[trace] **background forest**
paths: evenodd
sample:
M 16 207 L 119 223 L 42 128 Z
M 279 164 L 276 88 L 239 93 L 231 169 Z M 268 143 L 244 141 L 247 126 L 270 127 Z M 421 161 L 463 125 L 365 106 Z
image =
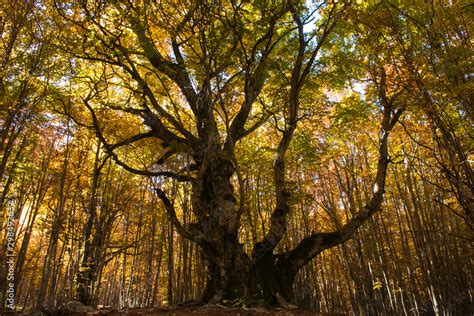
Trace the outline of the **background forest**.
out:
M 472 315 L 474 175 L 472 170 L 474 158 L 472 37 L 474 8 L 469 0 L 297 1 L 173 1 L 65 1 L 1 0 L 0 9 L 0 294 L 1 308 L 7 309 L 8 276 L 13 273 L 15 309 L 23 311 L 39 308 L 54 309 L 71 300 L 117 308 L 169 306 L 206 297 L 212 267 L 202 245 L 185 231 L 201 221 L 194 195 L 196 182 L 187 182 L 189 177 L 199 178 L 197 147 L 184 145 L 183 139 L 203 140 L 213 127 L 218 135 L 238 135 L 227 158 L 236 170 L 229 175 L 233 204 L 239 215 L 238 242 L 250 258 L 261 240 L 266 241 L 279 214 L 273 210 L 284 204 L 285 232 L 271 248 L 276 260 L 300 246 L 305 237 L 343 229 L 380 190 L 384 200 L 344 238 L 310 256 L 296 273 L 292 291 L 282 301 L 269 290 L 280 306 L 290 303 L 311 311 L 355 314 L 404 315 Z M 213 105 L 214 125 L 206 125 L 208 121 L 192 106 L 192 91 L 201 89 Z M 380 161 L 387 163 L 385 181 L 380 182 Z M 13 228 L 14 248 L 10 249 L 9 237 Z M 14 252 L 14 265 L 9 266 L 9 252 Z M 191 86 L 182 84 L 184 70 Z M 387 153 L 382 150 L 389 134 Z M 286 162 L 280 171 L 274 166 Z

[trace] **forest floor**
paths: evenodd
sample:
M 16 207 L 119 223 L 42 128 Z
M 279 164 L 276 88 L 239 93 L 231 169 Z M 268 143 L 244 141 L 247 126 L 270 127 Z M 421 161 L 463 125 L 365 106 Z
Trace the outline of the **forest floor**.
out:
M 239 308 L 217 307 L 172 307 L 168 308 L 142 309 L 112 310 L 102 310 L 84 313 L 78 313 L 72 314 L 77 316 L 100 315 L 168 315 L 172 316 L 187 315 L 200 316 L 204 315 L 217 316 L 248 316 L 273 315 L 286 316 L 301 315 L 308 316 L 312 315 L 329 316 L 335 316 L 339 314 L 323 314 L 300 310 L 269 309 L 259 308 Z
M 178 316 L 182 315 L 199 316 L 209 315 L 210 316 L 259 316 L 263 315 L 296 316 L 339 316 L 344 314 L 326 314 L 300 310 L 270 309 L 267 309 L 259 307 L 253 308 L 245 308 L 223 307 L 216 306 L 208 307 L 200 307 L 173 307 L 165 308 L 143 309 L 106 309 L 84 312 L 46 312 L 14 313 L 8 313 L 4 315 L 29 315 L 34 316 L 61 315 L 82 316 L 105 315 L 109 316 L 120 315 L 161 315 Z

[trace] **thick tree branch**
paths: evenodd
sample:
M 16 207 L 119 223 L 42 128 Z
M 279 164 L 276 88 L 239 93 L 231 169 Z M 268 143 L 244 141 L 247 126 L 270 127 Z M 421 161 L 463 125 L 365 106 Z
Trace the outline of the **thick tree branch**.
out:
M 285 32 L 274 40 L 276 23 L 281 17 L 289 11 L 286 5 L 282 10 L 276 13 L 269 22 L 268 30 L 263 36 L 258 39 L 252 49 L 250 57 L 247 62 L 244 81 L 244 101 L 237 114 L 231 123 L 228 136 L 225 143 L 226 148 L 232 148 L 235 143 L 250 132 L 244 128 L 247 121 L 253 105 L 263 88 L 267 76 L 267 63 L 268 57 L 282 38 L 288 34 Z M 264 46 L 263 51 L 258 48 L 263 44 Z M 258 59 L 257 54 L 261 55 Z
M 160 105 L 148 83 L 141 76 L 131 60 L 129 59 L 127 51 L 123 47 L 119 47 L 122 53 L 124 58 L 126 58 L 130 66 L 129 67 L 122 63 L 120 64 L 140 85 L 143 91 L 150 101 L 154 109 L 163 117 L 180 133 L 187 139 L 189 144 L 192 146 L 196 144 L 197 140 L 191 132 L 189 131 Z M 148 113 L 144 113 L 144 115 L 151 115 Z
M 390 131 L 393 129 L 406 108 L 402 107 L 395 111 L 392 104 L 386 95 L 385 78 L 385 74 L 382 70 L 381 80 L 379 87 L 379 94 L 380 100 L 383 106 L 383 113 L 380 131 L 379 149 L 377 170 L 373 188 L 372 196 L 363 209 L 353 215 L 349 221 L 339 229 L 335 231 L 326 233 L 315 233 L 308 237 L 303 239 L 296 248 L 282 256 L 286 266 L 295 272 L 317 255 L 324 250 L 336 246 L 349 240 L 361 225 L 365 222 L 375 213 L 381 210 L 385 188 L 385 183 L 387 174 L 387 170 L 390 160 L 388 153 L 388 139 Z
M 318 53 L 336 22 L 335 15 L 331 14 L 326 23 L 321 37 L 315 48 L 310 53 L 309 58 L 305 58 L 308 52 L 309 43 L 305 38 L 304 29 L 304 25 L 294 4 L 290 1 L 289 11 L 292 13 L 294 22 L 296 24 L 298 37 L 298 49 L 291 75 L 290 84 L 290 89 L 287 102 L 288 106 L 287 111 L 286 126 L 282 133 L 282 137 L 277 148 L 273 168 L 275 189 L 276 205 L 270 219 L 270 226 L 269 230 L 260 243 L 254 247 L 253 254 L 254 261 L 260 261 L 264 256 L 257 255 L 260 249 L 264 249 L 266 253 L 271 253 L 275 247 L 280 241 L 285 234 L 287 225 L 286 221 L 287 214 L 290 212 L 289 201 L 290 194 L 286 186 L 286 167 L 285 156 L 291 142 L 297 126 L 299 105 L 299 95 L 304 82 L 308 75 Z M 336 4 L 331 11 L 335 11 Z
M 115 162 L 126 170 L 130 172 L 135 174 L 153 177 L 169 177 L 177 180 L 178 181 L 193 181 L 193 178 L 189 176 L 177 174 L 173 172 L 169 171 L 155 171 L 143 170 L 132 167 L 121 160 L 118 156 L 114 151 L 116 149 L 123 146 L 132 144 L 132 143 L 142 139 L 151 137 L 155 137 L 152 132 L 140 134 L 135 135 L 128 139 L 115 144 L 109 144 L 102 133 L 99 123 L 98 119 L 92 107 L 90 106 L 88 98 L 82 100 L 85 105 L 91 113 L 93 123 L 93 127 L 95 131 L 98 138 L 103 145 L 107 153 Z
M 153 66 L 159 71 L 164 74 L 177 84 L 188 102 L 195 116 L 198 117 L 198 108 L 197 110 L 198 96 L 194 88 L 185 67 L 183 58 L 179 51 L 179 47 L 174 47 L 174 51 L 177 56 L 175 56 L 178 62 L 174 63 L 164 58 L 154 46 L 150 38 L 146 34 L 146 29 L 139 19 L 129 14 L 129 21 L 131 24 L 133 30 L 137 36 L 146 57 Z
M 173 205 L 166 195 L 164 191 L 159 188 L 155 187 L 154 188 L 155 192 L 162 202 L 165 208 L 168 218 L 181 236 L 190 240 L 195 241 L 195 239 L 193 235 L 192 235 L 187 231 L 186 231 L 177 217 L 175 209 Z

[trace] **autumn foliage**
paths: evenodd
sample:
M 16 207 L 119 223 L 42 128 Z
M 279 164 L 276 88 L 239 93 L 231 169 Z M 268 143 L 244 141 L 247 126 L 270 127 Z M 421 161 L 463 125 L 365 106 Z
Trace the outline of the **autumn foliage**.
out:
M 176 305 L 279 308 L 362 315 L 472 315 L 472 248 L 474 217 L 472 38 L 473 5 L 466 1 L 300 1 L 296 0 L 264 1 L 95 0 L 40 1 L 0 1 L 0 310 L 35 311 L 66 311 L 71 302 L 85 311 L 101 308 L 159 308 Z

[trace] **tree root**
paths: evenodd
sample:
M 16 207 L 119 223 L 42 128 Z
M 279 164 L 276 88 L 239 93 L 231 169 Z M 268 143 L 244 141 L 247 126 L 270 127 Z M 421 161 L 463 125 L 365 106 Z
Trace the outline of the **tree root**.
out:
M 286 309 L 291 310 L 298 309 L 298 307 L 297 306 L 290 303 L 278 292 L 275 294 L 275 298 L 276 300 L 278 305 L 283 308 Z

